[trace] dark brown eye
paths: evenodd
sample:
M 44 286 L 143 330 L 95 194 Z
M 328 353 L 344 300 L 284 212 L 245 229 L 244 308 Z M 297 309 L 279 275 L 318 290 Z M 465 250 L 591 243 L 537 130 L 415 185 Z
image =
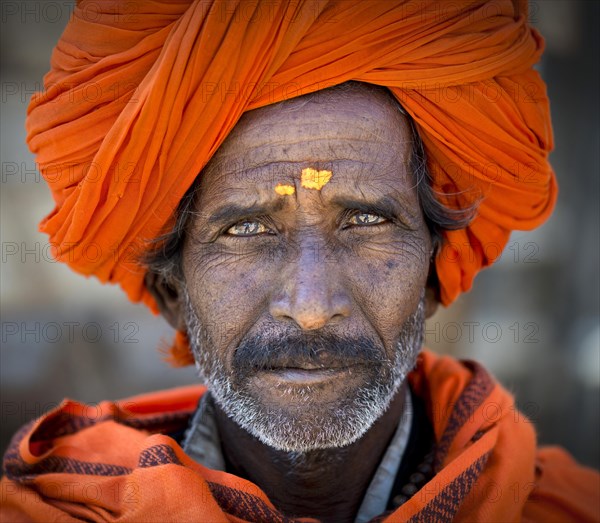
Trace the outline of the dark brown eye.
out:
M 234 225 L 227 230 L 227 234 L 235 236 L 252 236 L 268 232 L 270 230 L 260 222 L 258 221 L 245 220 Z

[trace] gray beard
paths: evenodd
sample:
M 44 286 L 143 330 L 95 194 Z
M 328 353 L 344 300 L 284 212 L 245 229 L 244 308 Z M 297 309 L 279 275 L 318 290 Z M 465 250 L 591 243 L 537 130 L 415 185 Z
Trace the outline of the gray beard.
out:
M 302 389 L 304 407 L 299 412 L 284 411 L 266 407 L 243 386 L 237 386 L 227 374 L 221 361 L 211 355 L 211 342 L 203 328 L 191 302 L 188 292 L 184 286 L 183 293 L 188 338 L 194 355 L 199 376 L 208 387 L 216 403 L 230 419 L 268 446 L 286 452 L 303 453 L 319 449 L 344 447 L 360 439 L 386 410 L 408 374 L 414 367 L 424 339 L 425 313 L 424 290 L 418 306 L 402 326 L 393 360 L 384 360 L 373 373 L 371 380 L 348 395 L 339 404 L 324 411 L 311 408 L 312 391 L 310 385 Z M 312 412 L 306 417 L 306 408 Z

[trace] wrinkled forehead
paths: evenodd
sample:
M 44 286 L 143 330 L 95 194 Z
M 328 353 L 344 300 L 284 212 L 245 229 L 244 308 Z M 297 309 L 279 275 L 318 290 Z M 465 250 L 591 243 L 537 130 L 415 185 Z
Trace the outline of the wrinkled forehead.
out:
M 297 185 L 303 170 L 307 168 L 330 171 L 332 175 L 326 187 L 327 191 L 350 187 L 358 191 L 380 193 L 396 190 L 404 192 L 413 188 L 410 164 L 413 137 L 409 122 L 399 105 L 387 89 L 355 83 L 349 88 L 333 88 L 268 106 L 245 113 L 204 170 L 200 184 L 200 192 L 211 199 L 237 194 L 266 193 L 279 184 Z

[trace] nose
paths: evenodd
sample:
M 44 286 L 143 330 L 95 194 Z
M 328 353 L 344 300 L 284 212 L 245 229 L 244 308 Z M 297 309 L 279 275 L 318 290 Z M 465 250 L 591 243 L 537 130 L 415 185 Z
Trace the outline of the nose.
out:
M 280 320 L 294 321 L 302 330 L 315 330 L 349 317 L 351 309 L 351 303 L 343 282 L 339 264 L 332 262 L 332 257 L 323 242 L 309 240 L 297 245 L 292 259 L 285 260 L 285 265 L 277 280 L 278 287 L 270 304 L 270 312 L 273 318 Z

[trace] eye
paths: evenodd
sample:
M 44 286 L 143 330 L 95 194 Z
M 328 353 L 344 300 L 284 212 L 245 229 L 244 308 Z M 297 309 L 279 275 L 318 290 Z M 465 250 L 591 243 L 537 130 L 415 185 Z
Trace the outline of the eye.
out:
M 244 220 L 234 225 L 227 229 L 226 233 L 233 236 L 253 236 L 265 233 L 270 232 L 268 228 L 265 225 L 258 221 L 248 220 Z
M 359 212 L 350 217 L 348 221 L 351 225 L 365 226 L 366 225 L 377 225 L 386 222 L 387 219 L 375 214 L 363 212 Z

